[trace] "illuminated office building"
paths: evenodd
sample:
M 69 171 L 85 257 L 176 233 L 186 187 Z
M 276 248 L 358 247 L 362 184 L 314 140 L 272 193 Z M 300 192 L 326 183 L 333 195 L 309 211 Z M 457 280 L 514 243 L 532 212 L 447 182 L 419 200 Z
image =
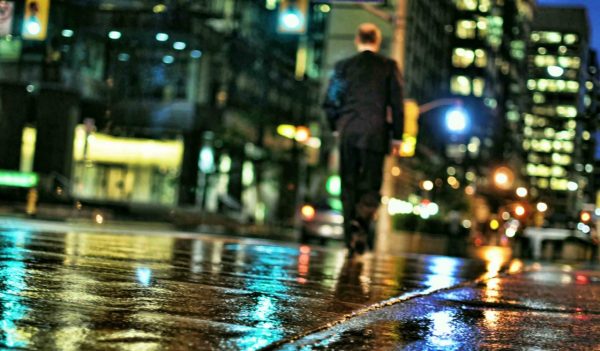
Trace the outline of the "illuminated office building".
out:
M 538 7 L 530 39 L 529 58 L 529 75 L 527 83 L 531 99 L 531 107 L 524 120 L 523 136 L 523 148 L 527 156 L 526 172 L 535 193 L 553 206 L 555 215 L 573 215 L 581 206 L 585 194 L 589 194 L 591 185 L 588 180 L 595 169 L 590 154 L 593 132 L 590 111 L 591 106 L 596 103 L 590 93 L 595 87 L 589 73 L 597 70 L 596 63 L 590 63 L 589 38 L 589 24 L 586 10 L 581 8 Z
M 513 169 L 519 169 L 521 163 L 520 156 L 519 142 L 522 117 L 527 105 L 526 93 L 526 44 L 535 7 L 535 1 L 517 0 L 496 1 L 488 0 L 455 0 L 456 14 L 454 22 L 449 27 L 453 33 L 450 90 L 451 95 L 463 100 L 471 116 L 471 128 L 467 139 L 458 140 L 447 149 L 448 156 L 464 167 L 463 171 L 469 175 L 467 181 L 472 182 L 475 176 L 488 176 L 494 165 L 501 163 L 509 164 Z

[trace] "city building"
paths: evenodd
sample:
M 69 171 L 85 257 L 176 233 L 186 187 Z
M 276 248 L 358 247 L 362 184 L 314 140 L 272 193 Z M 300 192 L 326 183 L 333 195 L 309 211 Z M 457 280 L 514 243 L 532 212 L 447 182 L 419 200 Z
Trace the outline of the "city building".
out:
M 520 127 L 522 115 L 526 110 L 526 43 L 535 5 L 533 1 L 524 1 L 520 0 L 499 2 L 486 0 L 460 0 L 455 2 L 457 14 L 451 27 L 453 34 L 452 57 L 452 74 L 450 80 L 450 91 L 453 96 L 463 99 L 472 119 L 470 129 L 466 134 L 468 138 L 449 146 L 446 154 L 461 166 L 465 182 L 473 182 L 475 178 L 481 176 L 488 179 L 495 166 L 509 162 L 516 173 L 519 168 L 520 149 L 514 145 L 519 145 Z
M 293 214 L 298 185 L 298 165 L 304 157 L 303 149 L 312 147 L 298 144 L 276 133 L 279 124 L 300 125 L 318 117 L 320 96 L 319 81 L 326 8 L 308 6 L 305 34 L 278 33 L 279 6 L 277 1 L 226 0 L 222 1 L 53 1 L 37 0 L 42 11 L 49 5 L 47 24 L 38 36 L 31 36 L 27 8 L 22 2 L 14 2 L 13 20 L 6 33 L 0 33 L 0 151 L 0 169 L 34 171 L 44 176 L 43 189 L 67 199 L 102 204 L 158 204 L 169 207 L 178 205 L 200 207 L 206 211 L 234 212 L 249 220 L 273 220 Z M 318 149 L 318 140 L 310 145 Z
M 590 108 L 593 102 L 587 88 L 593 89 L 593 83 L 588 76 L 595 68 L 596 63 L 590 63 L 589 36 L 589 22 L 585 8 L 567 7 L 538 7 L 533 25 L 528 52 L 529 60 L 529 75 L 527 83 L 531 98 L 531 107 L 524 120 L 524 135 L 523 148 L 527 156 L 526 174 L 529 178 L 533 193 L 551 205 L 551 220 L 564 223 L 576 216 L 577 211 L 581 209 L 585 194 L 590 194 L 592 184 L 588 182 L 594 166 L 590 157 L 593 127 L 595 116 L 590 115 Z

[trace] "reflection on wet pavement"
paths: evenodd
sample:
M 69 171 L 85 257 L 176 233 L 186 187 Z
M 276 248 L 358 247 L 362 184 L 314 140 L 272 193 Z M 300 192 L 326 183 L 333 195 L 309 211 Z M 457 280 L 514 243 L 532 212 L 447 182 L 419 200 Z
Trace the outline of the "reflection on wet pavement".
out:
M 307 335 L 302 339 L 280 346 L 280 350 L 320 350 L 325 349 L 348 350 L 599 350 L 596 334 L 600 333 L 600 306 L 597 302 L 600 297 L 600 273 L 596 271 L 580 271 L 568 266 L 558 269 L 551 265 L 516 275 L 506 275 L 485 280 L 477 284 L 456 287 L 365 314 L 329 329 Z
M 344 251 L 317 249 L 306 246 L 285 246 L 256 241 L 215 239 L 207 237 L 189 238 L 155 235 L 150 236 L 82 233 L 51 234 L 12 230 L 0 232 L 0 301 L 2 312 L 0 345 L 8 348 L 63 350 L 135 350 L 224 349 L 255 350 L 334 321 L 351 312 L 377 302 L 405 294 L 449 287 L 481 275 L 486 271 L 485 263 L 444 257 L 412 255 L 400 257 L 365 258 L 361 261 L 346 261 Z M 444 343 L 443 334 L 455 317 L 448 312 L 424 314 L 423 326 L 433 326 L 440 343 Z

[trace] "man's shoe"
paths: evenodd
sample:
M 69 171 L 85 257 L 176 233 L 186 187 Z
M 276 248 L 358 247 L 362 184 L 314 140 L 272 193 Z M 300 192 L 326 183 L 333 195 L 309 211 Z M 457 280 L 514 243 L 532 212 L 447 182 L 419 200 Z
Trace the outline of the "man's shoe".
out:
M 367 249 L 368 245 L 367 240 L 367 233 L 362 227 L 358 221 L 352 221 L 350 225 L 351 232 L 352 234 L 349 251 L 350 258 L 354 253 L 360 254 L 358 255 L 363 255 Z

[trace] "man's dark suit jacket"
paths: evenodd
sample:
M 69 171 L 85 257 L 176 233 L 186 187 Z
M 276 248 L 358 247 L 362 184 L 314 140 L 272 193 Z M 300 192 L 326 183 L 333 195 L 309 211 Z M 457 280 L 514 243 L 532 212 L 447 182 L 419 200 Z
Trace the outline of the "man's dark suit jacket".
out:
M 332 130 L 337 130 L 344 139 L 350 138 L 354 142 L 356 147 L 376 152 L 389 152 L 390 137 L 396 140 L 402 140 L 404 116 L 401 78 L 395 61 L 370 51 L 364 51 L 350 58 L 337 62 L 327 93 L 324 106 Z M 386 120 L 388 106 L 392 113 L 392 121 L 391 126 Z

